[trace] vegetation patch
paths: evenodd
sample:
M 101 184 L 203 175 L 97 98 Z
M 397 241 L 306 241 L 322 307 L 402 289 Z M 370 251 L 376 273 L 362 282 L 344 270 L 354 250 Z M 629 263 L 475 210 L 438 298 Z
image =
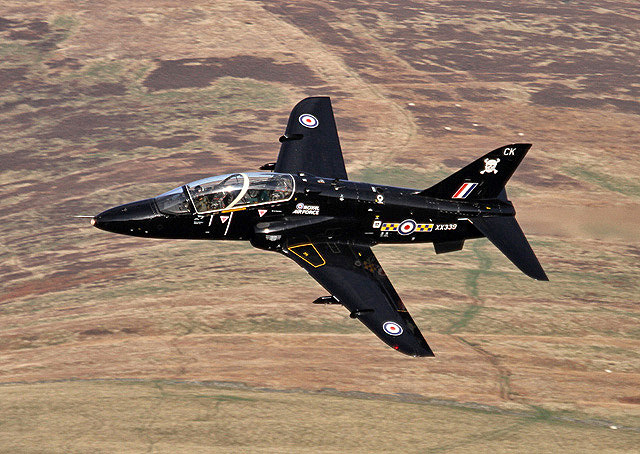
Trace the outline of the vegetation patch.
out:
M 564 167 L 562 171 L 575 178 L 597 185 L 606 190 L 619 193 L 633 197 L 640 197 L 640 185 L 633 180 L 625 178 L 621 176 L 616 176 L 599 172 L 581 167 L 573 166 L 575 167 Z

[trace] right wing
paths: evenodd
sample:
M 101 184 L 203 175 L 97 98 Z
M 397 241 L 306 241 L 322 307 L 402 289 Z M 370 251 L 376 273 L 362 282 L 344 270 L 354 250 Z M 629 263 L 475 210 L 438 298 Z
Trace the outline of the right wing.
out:
M 348 245 L 333 243 L 294 243 L 283 249 L 283 253 L 302 267 L 321 285 L 351 312 L 352 317 L 357 318 L 383 341 L 394 349 L 411 356 L 435 356 L 412 319 L 369 246 Z
M 293 109 L 289 118 L 285 133 L 279 140 L 282 144 L 274 170 L 276 172 L 296 174 L 302 172 L 321 177 L 348 180 L 332 108 L 330 97 L 310 97 L 299 102 Z

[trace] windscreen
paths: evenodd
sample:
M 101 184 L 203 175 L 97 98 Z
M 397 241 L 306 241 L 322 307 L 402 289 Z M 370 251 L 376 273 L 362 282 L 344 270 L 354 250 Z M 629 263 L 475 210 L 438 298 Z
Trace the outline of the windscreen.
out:
M 188 198 L 182 186 L 173 190 L 163 194 L 155 198 L 156 203 L 160 212 L 171 214 L 184 214 L 190 212 Z

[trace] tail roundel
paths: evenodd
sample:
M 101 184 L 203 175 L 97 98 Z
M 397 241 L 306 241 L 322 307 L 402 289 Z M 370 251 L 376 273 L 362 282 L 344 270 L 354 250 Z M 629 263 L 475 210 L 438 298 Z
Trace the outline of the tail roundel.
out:
M 530 148 L 532 144 L 510 144 L 496 149 L 478 159 L 431 187 L 422 191 L 419 195 L 444 199 L 493 199 L 499 197 L 507 182 Z

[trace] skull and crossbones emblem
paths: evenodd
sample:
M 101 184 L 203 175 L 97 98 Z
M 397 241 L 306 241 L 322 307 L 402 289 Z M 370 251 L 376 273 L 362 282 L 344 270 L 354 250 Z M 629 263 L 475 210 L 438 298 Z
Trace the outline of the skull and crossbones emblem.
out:
M 500 162 L 500 158 L 493 159 L 485 158 L 484 161 L 485 165 L 485 169 L 481 171 L 480 170 L 480 174 L 491 173 L 497 174 L 499 172 L 496 168 L 497 164 Z

